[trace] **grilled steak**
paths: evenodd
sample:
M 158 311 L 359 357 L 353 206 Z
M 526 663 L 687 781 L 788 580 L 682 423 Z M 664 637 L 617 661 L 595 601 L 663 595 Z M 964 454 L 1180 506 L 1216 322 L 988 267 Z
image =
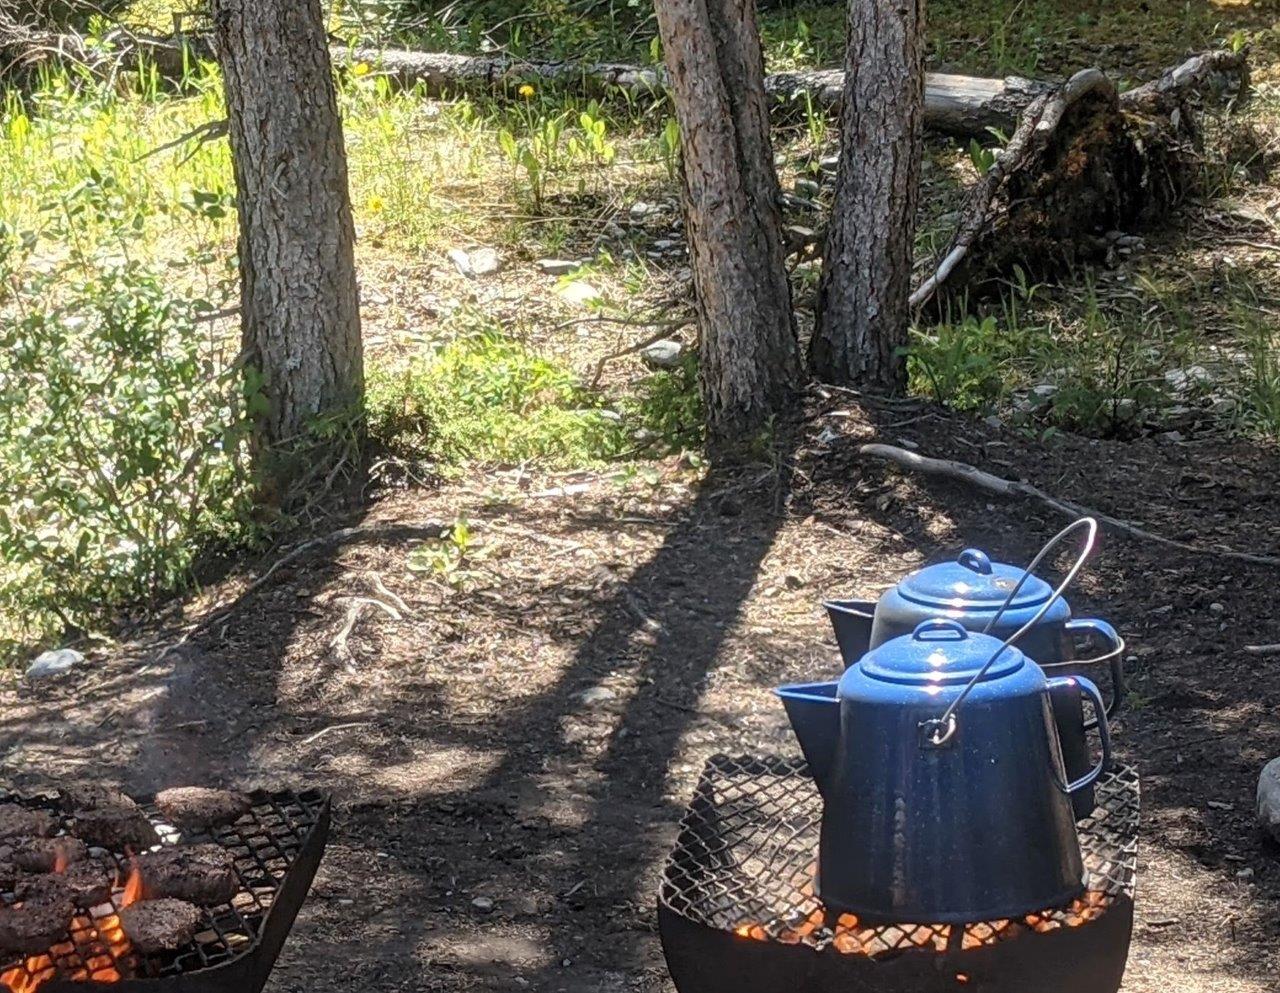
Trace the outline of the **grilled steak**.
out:
M 231 823 L 250 810 L 251 804 L 249 797 L 242 793 L 203 787 L 179 787 L 162 791 L 154 797 L 156 806 L 171 823 L 183 829 L 196 830 Z
M 72 902 L 63 889 L 55 885 L 47 887 L 18 906 L 0 905 L 0 949 L 11 953 L 34 954 L 45 952 L 67 934 L 74 909 Z
M 159 842 L 157 833 L 141 809 L 134 805 L 130 807 L 112 806 L 78 809 L 73 813 L 74 833 L 88 843 L 119 852 L 125 851 L 138 852 L 146 850 Z
M 195 934 L 203 915 L 200 908 L 178 899 L 162 898 L 137 902 L 121 910 L 119 915 L 123 929 L 135 948 L 146 954 L 175 950 L 188 943 Z
M 64 811 L 71 813 L 81 810 L 96 810 L 116 808 L 123 809 L 138 809 L 137 804 L 128 796 L 113 788 L 95 784 L 85 784 L 60 789 L 59 804 Z
M 204 906 L 214 906 L 230 901 L 240 889 L 239 880 L 234 868 L 234 858 L 218 845 L 205 844 L 186 847 L 167 846 L 139 857 L 138 865 L 147 899 L 171 897 Z
M 70 865 L 64 873 L 29 876 L 18 879 L 13 890 L 17 899 L 24 902 L 30 900 L 46 901 L 56 896 L 68 899 L 77 907 L 87 909 L 106 902 L 111 898 L 115 873 L 113 869 L 96 860 L 89 859 Z
M 12 862 L 22 871 L 33 873 L 51 873 L 60 865 L 65 867 L 84 860 L 88 855 L 88 848 L 82 840 L 67 835 L 51 838 L 36 837 L 10 839 L 8 843 L 12 850 Z
M 46 837 L 53 835 L 57 830 L 59 825 L 53 816 L 46 810 L 29 809 L 13 804 L 2 804 L 0 808 L 0 838 L 25 837 L 37 836 Z

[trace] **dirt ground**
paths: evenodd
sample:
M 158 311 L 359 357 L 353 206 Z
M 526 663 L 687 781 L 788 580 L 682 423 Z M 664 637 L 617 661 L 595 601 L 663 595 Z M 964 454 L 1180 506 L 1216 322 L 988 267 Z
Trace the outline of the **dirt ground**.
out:
M 703 760 L 714 751 L 797 751 L 771 688 L 780 682 L 830 677 L 838 657 L 819 605 L 825 595 L 874 594 L 905 571 L 975 544 L 1006 560 L 1023 561 L 1063 522 L 1042 505 L 992 501 L 956 484 L 924 482 L 857 455 L 858 444 L 875 439 L 973 463 L 1191 543 L 1256 551 L 1280 548 L 1276 453 L 1218 437 L 1194 444 L 1096 442 L 1061 436 L 1048 444 L 916 402 L 864 406 L 839 394 L 810 399 L 806 418 L 771 462 L 720 475 L 672 459 L 651 477 L 480 475 L 436 487 L 383 492 L 352 525 L 365 529 L 298 557 L 250 595 L 240 595 L 254 575 L 233 578 L 186 604 L 184 613 L 60 683 L 6 688 L 0 718 L 4 779 L 33 788 L 75 777 L 112 779 L 137 792 L 190 781 L 323 787 L 335 796 L 334 833 L 312 892 L 268 988 L 273 992 L 518 990 L 579 993 L 670 991 L 656 932 L 655 897 L 660 866 Z M 1275 660 L 1243 653 L 1242 645 L 1280 642 L 1275 571 L 1108 535 L 1072 601 L 1077 613 L 1108 617 L 1130 638 L 1131 702 L 1118 727 L 1122 758 L 1142 770 L 1144 811 L 1137 920 L 1125 989 L 1131 993 L 1274 993 L 1280 968 L 1280 851 L 1264 843 L 1253 817 L 1253 791 L 1261 764 L 1280 753 L 1280 677 Z M 473 541 L 453 577 L 408 569 L 424 560 L 424 527 L 467 518 Z M 159 662 L 157 652 L 210 609 L 229 601 L 234 609 Z M 357 596 L 390 602 L 400 620 L 366 603 L 344 648 L 337 640 Z M 495 901 L 489 913 L 472 905 L 482 895 Z

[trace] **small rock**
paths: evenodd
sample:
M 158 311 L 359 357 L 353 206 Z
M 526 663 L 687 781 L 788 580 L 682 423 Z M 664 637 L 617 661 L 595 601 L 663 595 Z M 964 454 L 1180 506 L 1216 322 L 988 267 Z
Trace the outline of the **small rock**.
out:
M 1171 443 L 1175 444 L 1183 441 L 1184 437 L 1181 432 L 1174 430 L 1161 433 L 1157 436 L 1159 440 L 1167 443 Z
M 1213 809 L 1225 811 L 1234 810 L 1234 805 L 1227 802 L 1211 800 L 1207 802 L 1207 806 Z
M 1237 410 L 1237 405 L 1234 399 L 1227 397 L 1219 397 L 1213 401 L 1210 409 L 1212 414 L 1217 417 L 1229 417 L 1234 416 Z
M 824 173 L 835 174 L 838 170 L 840 158 L 837 154 L 831 156 L 823 157 L 819 162 L 819 167 Z
M 537 260 L 535 264 L 540 271 L 547 275 L 560 276 L 570 274 L 581 267 L 581 263 L 571 260 L 546 258 Z
M 999 429 L 1003 427 L 1003 423 L 998 415 L 992 414 L 983 418 L 985 424 L 992 429 Z
M 1113 415 L 1116 420 L 1123 421 L 1133 420 L 1136 416 L 1137 412 L 1137 403 L 1135 399 L 1128 397 L 1116 399 L 1113 410 Z
M 587 305 L 601 299 L 600 291 L 590 284 L 581 280 L 575 280 L 558 289 L 558 294 L 567 302 L 582 305 Z
M 1197 387 L 1212 384 L 1214 380 L 1212 375 L 1204 366 L 1194 365 L 1180 369 L 1171 369 L 1166 372 L 1164 378 L 1173 393 L 1180 397 L 1187 394 Z
M 1225 612 L 1225 608 L 1224 605 L 1218 602 L 1213 602 L 1209 604 L 1209 611 L 1219 615 Z
M 461 274 L 468 277 L 473 277 L 475 274 L 468 253 L 458 248 L 452 248 L 447 251 L 447 256 Z
M 1242 880 L 1249 880 L 1253 878 L 1255 874 L 1254 868 L 1247 867 L 1240 870 L 1236 873 L 1236 878 Z
M 641 220 L 657 212 L 657 206 L 643 201 L 639 201 L 631 206 L 629 213 L 632 219 L 637 220 Z
M 1265 766 L 1260 777 L 1257 796 L 1257 814 L 1262 827 L 1275 841 L 1280 842 L 1280 758 L 1276 758 Z
M 471 904 L 474 908 L 483 913 L 489 913 L 494 909 L 495 903 L 493 899 L 484 896 L 480 896 L 472 899 Z
M 476 275 L 481 276 L 495 273 L 500 270 L 502 263 L 498 252 L 492 248 L 481 248 L 470 252 L 470 258 L 471 266 Z
M 474 278 L 495 273 L 501 268 L 501 260 L 496 250 L 491 248 L 480 248 L 468 251 L 457 248 L 448 249 L 447 256 L 461 274 L 470 278 Z
M 1058 387 L 1054 384 L 1044 383 L 1032 387 L 1031 394 L 1042 402 L 1050 400 L 1055 396 L 1058 391 Z
M 794 191 L 799 196 L 811 199 L 818 196 L 821 191 L 821 186 L 816 182 L 810 179 L 802 178 L 796 178 L 794 185 Z
M 685 348 L 681 342 L 670 339 L 663 339 L 649 345 L 641 351 L 641 357 L 645 364 L 651 368 L 658 369 L 671 369 L 679 366 Z
M 616 699 L 616 693 L 610 688 L 603 686 L 596 686 L 583 691 L 577 695 L 580 702 L 585 705 L 590 706 L 612 701 Z
M 35 679 L 59 676 L 69 672 L 78 665 L 85 661 L 85 657 L 79 652 L 72 649 L 61 649 L 42 653 L 34 660 L 26 671 L 26 678 Z

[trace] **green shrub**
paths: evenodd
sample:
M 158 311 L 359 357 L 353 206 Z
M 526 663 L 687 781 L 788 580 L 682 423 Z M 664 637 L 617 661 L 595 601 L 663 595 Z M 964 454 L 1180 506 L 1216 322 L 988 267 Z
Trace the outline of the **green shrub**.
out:
M 23 233 L 0 226 L 0 476 L 6 483 L 6 500 L 0 507 L 0 635 L 12 642 L 56 633 L 60 626 L 88 627 L 124 602 L 147 598 L 182 585 L 202 544 L 238 532 L 247 502 L 247 481 L 239 461 L 244 435 L 236 386 L 221 349 L 200 326 L 201 313 L 213 305 L 175 291 L 175 271 L 160 272 L 136 257 L 148 214 L 110 178 L 94 172 L 63 197 L 46 204 L 41 230 Z M 99 241 L 84 237 L 89 229 L 110 234 Z M 221 205 L 205 200 L 201 209 L 219 210 Z
M 535 459 L 558 465 L 578 465 L 613 457 L 627 444 L 618 415 L 599 406 L 599 400 L 581 387 L 573 373 L 561 363 L 539 356 L 492 325 L 482 324 L 479 328 L 427 354 L 397 365 L 373 366 L 366 389 L 370 436 L 394 452 L 453 465 L 461 462 L 514 463 Z

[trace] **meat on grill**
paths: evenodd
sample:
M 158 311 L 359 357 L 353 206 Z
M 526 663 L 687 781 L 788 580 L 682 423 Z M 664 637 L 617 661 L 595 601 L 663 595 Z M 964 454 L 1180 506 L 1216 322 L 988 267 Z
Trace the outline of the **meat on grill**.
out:
M 103 863 L 90 859 L 70 865 L 63 873 L 28 876 L 17 880 L 14 888 L 15 896 L 19 901 L 49 899 L 56 895 L 61 895 L 70 900 L 77 907 L 87 909 L 107 902 L 112 894 L 115 872 Z
M 203 787 L 180 787 L 161 791 L 155 798 L 156 807 L 172 824 L 183 829 L 196 830 L 232 823 L 249 811 L 251 804 L 249 797 L 242 793 Z
M 49 812 L 37 809 L 29 809 L 13 804 L 2 804 L 0 808 L 0 838 L 25 837 L 35 836 L 44 837 L 53 835 L 58 828 L 57 821 Z
M 134 947 L 145 954 L 176 950 L 191 940 L 200 924 L 203 915 L 200 909 L 188 902 L 171 898 L 161 898 L 140 901 L 121 910 L 119 915 L 123 929 Z
M 54 886 L 34 895 L 21 904 L 14 906 L 0 905 L 0 949 L 11 953 L 32 954 L 44 952 L 67 933 L 74 910 L 71 900 L 61 888 Z
M 59 805 L 67 813 L 115 808 L 126 809 L 138 809 L 137 804 L 128 796 L 113 788 L 96 784 L 79 785 L 60 789 Z
M 18 869 L 32 873 L 50 873 L 60 866 L 68 866 L 85 860 L 88 856 L 88 848 L 85 842 L 76 837 L 61 836 L 50 838 L 38 837 L 9 839 L 7 844 L 11 849 L 11 859 Z
M 135 805 L 127 806 L 107 806 L 77 809 L 73 815 L 73 830 L 76 836 L 92 844 L 118 852 L 128 850 L 139 853 L 159 843 L 159 838 L 154 828 L 141 809 Z
M 186 847 L 167 846 L 157 851 L 145 854 L 138 859 L 138 867 L 142 877 L 144 894 L 149 898 L 171 897 L 204 906 L 214 906 L 230 901 L 241 888 L 234 866 L 234 857 L 220 846 L 211 843 Z

